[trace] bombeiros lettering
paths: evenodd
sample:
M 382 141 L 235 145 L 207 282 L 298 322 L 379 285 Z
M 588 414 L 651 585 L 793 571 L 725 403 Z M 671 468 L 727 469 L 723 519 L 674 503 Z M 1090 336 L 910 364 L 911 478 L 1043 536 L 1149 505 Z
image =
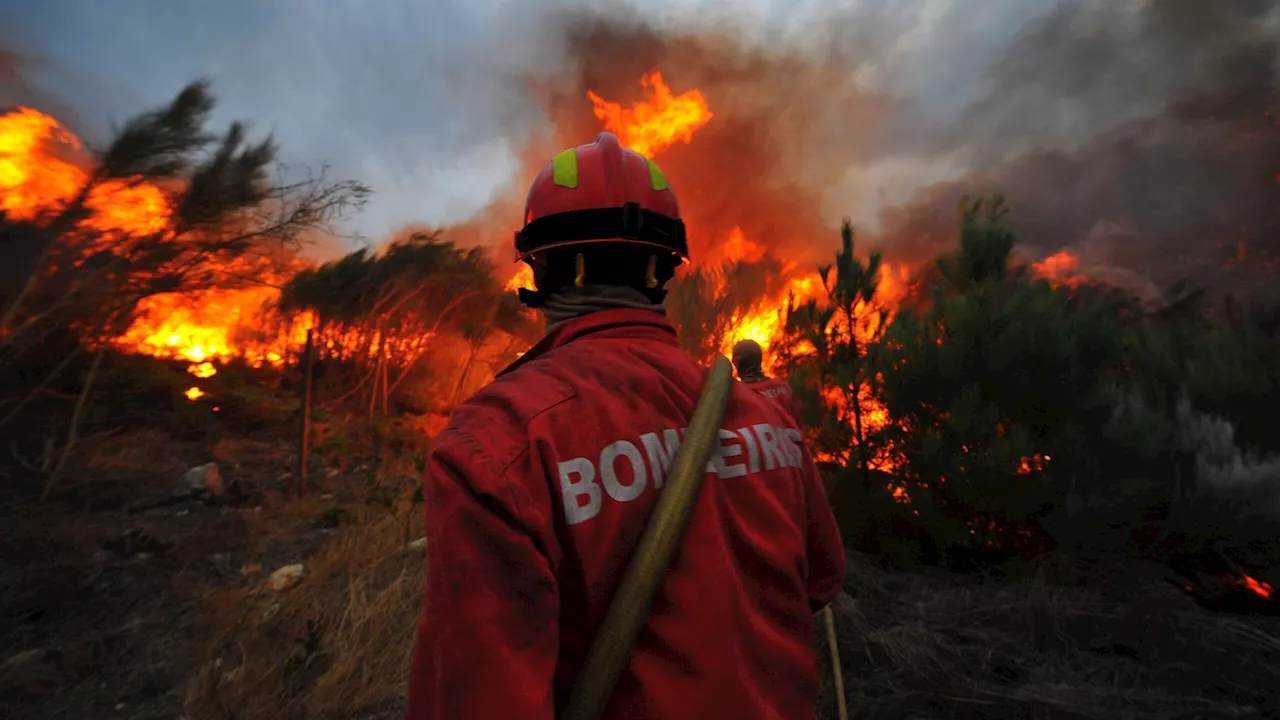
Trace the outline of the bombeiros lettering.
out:
M 567 524 L 574 525 L 593 519 L 600 513 L 607 498 L 611 502 L 628 503 L 643 495 L 647 489 L 659 490 L 684 439 L 686 428 L 671 429 L 639 435 L 638 441 L 618 440 L 603 447 L 596 458 L 578 457 L 558 462 L 557 467 Z M 777 469 L 802 467 L 805 459 L 801 432 L 795 428 L 761 423 L 733 430 L 722 429 L 718 432 L 720 441 L 705 469 L 721 480 L 733 480 Z

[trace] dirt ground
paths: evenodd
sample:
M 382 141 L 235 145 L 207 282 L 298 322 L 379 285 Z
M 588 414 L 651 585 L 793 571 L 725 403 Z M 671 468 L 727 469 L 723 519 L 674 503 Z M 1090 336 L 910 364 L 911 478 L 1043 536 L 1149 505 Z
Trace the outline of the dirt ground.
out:
M 80 466 L 48 503 L 11 500 L 0 506 L 0 648 L 0 704 L 5 718 L 155 719 L 164 718 L 399 718 L 408 653 L 422 588 L 419 508 L 402 491 L 370 493 L 365 477 L 352 469 L 321 469 L 306 501 L 284 501 L 290 454 L 287 438 L 178 443 L 158 431 L 111 439 L 86 450 Z M 925 570 L 889 572 L 856 553 L 834 615 L 851 718 L 1139 718 L 1143 719 L 1280 718 L 1280 619 L 1209 612 L 1163 579 L 1161 567 L 1056 557 L 1026 568 L 1020 577 L 998 581 Z M 187 468 L 214 461 L 235 491 L 217 502 L 173 498 L 175 483 Z M 820 718 L 837 717 L 825 627 L 819 622 Z M 296 587 L 277 594 L 262 587 L 273 569 L 304 562 L 307 573 Z
M 278 441 L 221 443 L 213 448 L 171 440 L 162 433 L 147 432 L 102 443 L 81 458 L 80 472 L 70 473 L 49 501 L 40 504 L 29 496 L 0 505 L 0 523 L 6 539 L 0 549 L 0 690 L 6 718 L 181 718 L 187 683 L 201 661 L 208 635 L 207 599 L 215 589 L 253 584 L 275 567 L 300 561 L 325 541 L 325 529 L 291 523 L 294 534 L 285 542 L 257 531 L 273 517 L 298 513 L 282 501 L 282 476 L 289 450 Z M 237 495 L 215 502 L 173 498 L 177 480 L 186 469 L 211 461 L 219 463 L 224 478 L 236 485 Z

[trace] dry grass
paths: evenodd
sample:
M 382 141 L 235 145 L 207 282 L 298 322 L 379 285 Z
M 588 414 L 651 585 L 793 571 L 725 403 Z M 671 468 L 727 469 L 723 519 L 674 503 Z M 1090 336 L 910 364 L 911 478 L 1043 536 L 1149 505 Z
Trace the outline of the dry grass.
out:
M 187 706 L 192 717 L 245 720 L 299 718 L 394 716 L 403 701 L 412 639 L 420 609 L 424 581 L 422 553 L 404 550 L 404 522 L 376 508 L 363 512 L 353 523 L 335 531 L 324 547 L 306 561 L 306 576 L 294 588 L 275 594 L 256 587 L 220 593 L 214 600 L 211 622 L 216 632 L 206 664 L 189 687 Z
M 852 718 L 1036 718 L 1123 719 L 1264 718 L 1280 716 L 1274 688 L 1280 686 L 1280 621 L 1205 613 L 1183 594 L 1136 567 L 1128 571 L 1085 570 L 1045 566 L 1034 576 L 1018 582 L 999 584 L 940 574 L 887 573 L 856 556 L 850 567 L 850 595 L 842 595 L 835 607 L 839 648 Z M 820 718 L 836 717 L 825 629 L 820 627 L 820 665 L 823 681 Z
M 1273 687 L 1280 687 L 1280 620 L 1209 613 L 1160 578 L 1158 570 L 1138 565 L 1085 566 L 1055 558 L 1021 580 L 997 582 L 938 572 L 888 572 L 855 555 L 851 559 L 847 593 L 836 602 L 837 632 L 851 717 L 872 719 L 985 718 L 1108 720 L 1189 720 L 1280 717 Z M 296 588 L 277 594 L 261 590 L 261 577 L 253 586 L 216 595 L 211 623 L 216 630 L 205 664 L 188 689 L 187 712 L 193 718 L 256 720 L 397 717 L 402 710 L 412 641 L 423 590 L 422 554 L 404 551 L 404 522 L 374 507 L 337 532 L 307 562 L 307 575 Z M 277 544 L 299 531 L 319 506 L 294 504 L 256 520 Z M 819 718 L 836 717 L 825 628 L 819 624 L 818 648 L 822 690 Z
M 127 431 L 118 435 L 96 438 L 84 443 L 79 452 L 83 453 L 84 467 L 102 475 L 134 478 L 141 475 L 170 474 L 176 479 L 188 467 L 184 453 L 174 452 L 178 444 L 166 430 L 151 428 L 140 428 Z

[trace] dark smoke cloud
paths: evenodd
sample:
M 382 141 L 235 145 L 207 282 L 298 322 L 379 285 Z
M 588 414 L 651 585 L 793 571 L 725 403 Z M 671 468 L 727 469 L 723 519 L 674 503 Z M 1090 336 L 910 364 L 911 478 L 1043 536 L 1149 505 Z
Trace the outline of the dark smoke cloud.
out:
M 952 242 L 958 196 L 1003 192 L 1011 204 L 1019 237 L 1034 257 L 1070 247 L 1082 253 L 1084 264 L 1132 270 L 1162 283 L 1229 265 L 1255 271 L 1280 258 L 1280 42 L 1274 2 L 1258 1 L 1207 3 L 1190 0 L 1156 0 L 1142 4 L 1066 5 L 1023 35 L 987 76 L 989 91 L 938 136 L 946 139 L 931 149 L 970 143 L 975 171 L 961 179 L 924 189 L 910 202 L 884 212 L 879 242 L 892 252 L 921 255 Z M 1106 117 L 1120 119 L 1108 127 Z
M 695 88 L 705 95 L 715 118 L 695 133 L 691 144 L 678 143 L 654 156 L 679 192 L 695 259 L 716 259 L 732 228 L 739 227 L 753 242 L 780 250 L 786 258 L 809 264 L 827 255 L 836 237 L 823 208 L 824 188 L 839 182 L 848 168 L 874 155 L 870 142 L 892 106 L 891 100 L 858 84 L 858 69 L 867 67 L 889 41 L 891 19 L 868 15 L 865 22 L 842 23 L 801 50 L 789 45 L 771 50 L 732 25 L 691 28 L 647 23 L 616 9 L 607 15 L 579 10 L 559 15 L 551 24 L 562 29 L 569 60 L 557 82 L 529 82 L 548 117 L 550 131 L 526 152 L 521 174 L 526 183 L 557 150 L 591 141 L 602 128 L 587 99 L 588 89 L 623 106 L 644 99 L 638 82 L 644 73 L 658 68 L 675 94 Z M 477 226 L 495 229 L 505 217 L 507 231 L 518 223 L 525 184 L 516 182 L 511 191 L 467 224 L 449 231 L 467 238 L 482 235 Z
M 37 83 L 31 82 L 28 76 L 33 68 L 56 66 L 49 58 L 31 57 L 16 50 L 0 34 L 0 113 L 19 106 L 42 108 L 48 112 L 57 113 L 71 127 L 75 126 L 77 117 L 70 106 L 42 88 Z
M 1280 42 L 1275 4 L 1264 0 L 1215 3 L 1186 0 L 1052 3 L 1041 13 L 1019 15 L 1010 7 L 992 10 L 967 26 L 959 11 L 943 12 L 930 50 L 916 53 L 915 80 L 899 47 L 921 23 L 920 13 L 874 9 L 830 11 L 804 25 L 812 32 L 805 42 L 763 42 L 740 24 L 712 19 L 690 26 L 645 22 L 622 12 L 565 14 L 550 23 L 563 31 L 569 78 L 543 88 L 539 96 L 554 129 L 551 142 L 529 155 L 522 173 L 526 179 L 558 148 L 588 141 L 600 127 L 583 98 L 587 88 L 623 104 L 639 99 L 637 80 L 647 69 L 660 68 L 675 91 L 696 87 L 706 94 L 717 117 L 687 145 L 676 145 L 657 158 L 682 194 L 696 252 L 709 257 L 734 225 L 788 258 L 809 261 L 831 252 L 840 215 L 853 214 L 889 259 L 917 263 L 954 244 L 957 203 L 962 196 L 1002 192 L 1010 203 L 1025 255 L 1035 259 L 1071 247 L 1098 276 L 1148 290 L 1196 272 L 1214 282 L 1225 265 L 1243 272 L 1280 258 L 1280 95 L 1277 70 Z M 957 88 L 949 64 L 982 68 Z M 984 35 L 1003 39 L 985 53 L 975 46 Z M 519 182 L 503 213 L 518 212 Z M 1000 34 L 988 26 L 1002 19 L 1012 28 Z

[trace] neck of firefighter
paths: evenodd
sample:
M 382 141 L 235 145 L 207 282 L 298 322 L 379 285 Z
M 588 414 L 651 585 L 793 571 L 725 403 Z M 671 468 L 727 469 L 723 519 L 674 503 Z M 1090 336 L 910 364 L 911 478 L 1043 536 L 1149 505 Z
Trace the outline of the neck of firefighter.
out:
M 655 303 L 642 292 L 633 288 L 621 286 L 585 284 L 581 287 L 566 287 L 551 292 L 541 309 L 546 317 L 548 331 L 567 321 L 595 312 L 614 309 L 645 309 L 665 316 L 667 309 L 660 303 Z
M 759 382 L 769 379 L 764 374 L 760 365 L 758 363 L 753 366 L 749 364 L 738 365 L 736 369 L 740 380 L 744 382 Z

